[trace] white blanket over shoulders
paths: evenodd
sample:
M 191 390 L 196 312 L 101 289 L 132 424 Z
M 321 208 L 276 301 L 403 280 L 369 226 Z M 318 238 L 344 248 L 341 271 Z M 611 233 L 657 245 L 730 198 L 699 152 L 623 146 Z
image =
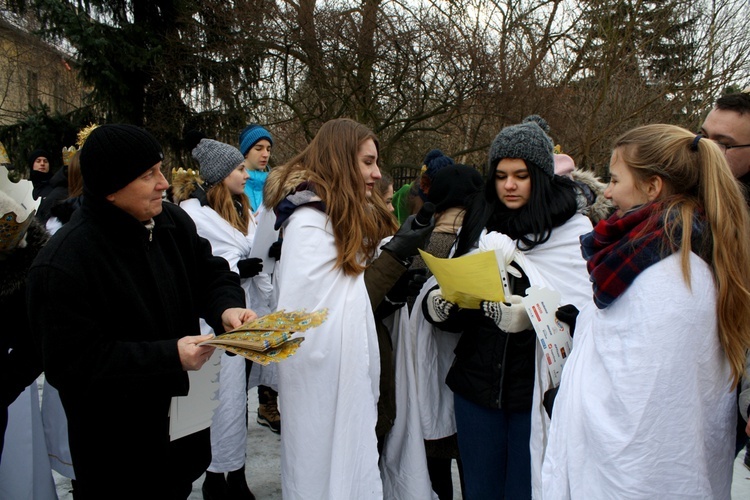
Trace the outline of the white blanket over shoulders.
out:
M 277 388 L 277 368 L 275 364 L 267 366 L 253 365 L 251 383 L 247 383 L 244 357 L 222 354 L 213 358 L 202 371 L 190 373 L 192 388 L 204 387 L 206 391 L 216 390 L 217 370 L 220 383 L 218 389 L 218 398 L 220 405 L 213 413 L 211 424 L 212 460 L 208 470 L 212 472 L 223 472 L 236 470 L 245 464 L 247 429 L 246 425 L 247 391 L 259 383 Z M 187 212 L 195 224 L 199 235 L 210 242 L 213 255 L 225 258 L 231 270 L 239 274 L 238 261 L 250 257 L 256 226 L 255 219 L 250 219 L 247 236 L 234 227 L 209 206 L 203 205 L 196 199 L 189 199 L 180 203 L 180 207 Z M 260 316 L 270 313 L 275 308 L 273 291 L 269 276 L 263 273 L 240 281 L 245 294 L 246 307 L 253 309 Z M 206 322 L 200 319 L 201 334 L 217 333 Z M 191 390 L 191 395 L 196 398 L 204 396 Z M 214 405 L 219 404 L 214 396 Z
M 718 339 L 716 311 L 716 294 L 711 270 L 699 257 L 691 253 L 691 286 L 687 287 L 682 278 L 679 252 L 645 269 L 624 293 L 605 309 L 598 309 L 591 303 L 578 317 L 574 347 L 565 367 L 555 405 L 543 469 L 544 500 L 609 498 L 628 499 L 729 499 L 731 494 L 736 406 L 736 396 L 730 387 L 730 367 Z
M 397 413 L 393 428 L 387 437 L 381 467 L 383 471 L 385 498 L 402 500 L 434 498 L 426 465 L 424 439 L 437 439 L 451 435 L 456 432 L 452 393 L 445 383 L 445 378 L 455 356 L 453 352 L 460 335 L 437 329 L 423 318 L 421 306 L 424 296 L 437 282 L 433 276 L 425 284 L 416 301 L 407 326 L 402 319 L 398 337 L 394 339 L 396 366 Z M 476 251 L 500 250 L 507 263 L 514 261 L 525 271 L 532 285 L 551 288 L 560 292 L 563 304 L 571 303 L 580 309 L 591 300 L 592 289 L 580 250 L 579 237 L 591 231 L 592 227 L 588 218 L 580 214 L 574 216 L 562 226 L 554 229 L 548 241 L 531 251 L 521 252 L 516 247 L 516 241 L 498 233 L 482 233 Z M 532 417 L 532 433 L 531 440 L 533 489 L 537 498 L 541 495 L 541 466 L 549 421 L 542 405 L 543 394 L 550 384 L 549 373 L 541 358 L 541 350 L 537 349 L 536 379 Z
M 482 234 L 479 241 L 479 251 L 494 250 L 501 250 L 506 259 L 506 263 L 514 261 L 522 268 L 528 277 L 531 285 L 554 290 L 561 294 L 561 305 L 573 304 L 580 310 L 592 301 L 592 288 L 580 248 L 580 236 L 593 230 L 590 220 L 581 214 L 576 214 L 563 225 L 554 229 L 548 241 L 528 251 L 519 251 L 516 247 L 516 242 L 505 235 L 494 232 Z M 543 361 L 541 348 L 537 342 L 535 370 L 536 372 L 531 414 L 531 429 L 530 448 L 531 452 L 532 498 L 541 499 L 541 469 L 547 442 L 547 434 L 550 420 L 542 404 L 544 393 L 552 386 L 546 363 Z
M 248 229 L 248 234 L 244 235 L 230 224 L 211 208 L 200 204 L 198 199 L 189 199 L 180 203 L 180 207 L 184 209 L 196 224 L 198 234 L 208 240 L 211 244 L 213 254 L 224 258 L 228 263 L 232 271 L 239 273 L 237 265 L 239 260 L 249 258 L 253 247 L 257 225 L 255 220 L 251 219 Z M 267 263 L 264 263 L 264 270 L 256 276 L 241 280 L 241 285 L 245 292 L 246 306 L 255 311 L 260 317 L 276 310 L 276 291 L 271 280 L 271 276 L 266 272 Z M 278 372 L 276 363 L 265 366 L 255 364 L 252 369 L 247 389 L 260 385 L 265 385 L 277 390 L 278 382 Z M 211 327 L 201 319 L 201 334 L 207 334 L 213 333 Z
M 282 492 L 285 499 L 324 500 L 382 499 L 382 484 L 378 467 L 377 441 L 375 431 L 380 370 L 378 344 L 374 319 L 363 275 L 348 276 L 334 266 L 337 253 L 330 223 L 324 213 L 310 207 L 300 207 L 291 215 L 284 229 L 283 255 L 276 268 L 279 309 L 293 310 L 303 308 L 309 311 L 328 308 L 328 318 L 322 325 L 304 332 L 305 339 L 295 355 L 279 364 L 279 398 L 282 417 L 281 448 Z
M 189 199 L 180 203 L 180 208 L 184 209 L 195 223 L 200 236 L 207 239 L 211 244 L 213 254 L 227 260 L 231 270 L 238 273 L 237 261 L 250 257 L 256 225 L 254 219 L 250 222 L 247 235 L 243 234 L 231 225 L 216 212 L 208 206 L 202 206 L 198 199 Z M 275 309 L 274 298 L 270 277 L 264 272 L 252 278 L 243 279 L 241 283 L 246 295 L 246 306 L 254 310 L 260 316 L 267 314 Z M 210 327 L 202 323 L 203 333 L 210 333 Z
M 396 313 L 392 335 L 394 350 L 396 389 L 396 416 L 393 427 L 386 436 L 381 464 L 385 498 L 389 500 L 423 500 L 437 497 L 432 488 L 427 466 L 424 439 L 439 439 L 453 435 L 456 431 L 452 392 L 445 383 L 445 378 L 455 356 L 453 352 L 460 336 L 456 333 L 446 332 L 435 327 L 424 318 L 421 305 L 425 295 L 437 282 L 433 275 L 425 283 L 415 302 L 410 317 L 406 306 Z

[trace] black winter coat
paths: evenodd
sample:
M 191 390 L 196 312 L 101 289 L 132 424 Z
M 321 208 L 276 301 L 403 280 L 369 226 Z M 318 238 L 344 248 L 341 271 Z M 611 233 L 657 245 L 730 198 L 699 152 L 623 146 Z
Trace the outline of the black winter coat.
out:
M 444 331 L 460 332 L 461 336 L 454 352 L 456 356 L 446 378 L 446 383 L 453 392 L 481 406 L 512 411 L 527 411 L 531 409 L 533 396 L 536 336 L 533 330 L 514 333 L 507 333 L 499 329 L 493 320 L 485 316 L 481 310 L 459 309 L 445 322 L 435 324 Z M 512 293 L 524 296 L 529 284 L 527 277 L 516 279 L 509 275 L 509 283 Z M 423 302 L 424 317 L 430 322 L 431 319 Z
M 26 310 L 26 293 L 25 279 L 33 261 L 47 240 L 48 234 L 38 221 L 33 219 L 26 233 L 26 246 L 5 253 L 0 263 L 0 316 L 4 319 L 0 335 L 0 398 L 3 406 L 0 415 L 0 457 L 2 452 L 7 421 L 7 409 L 17 398 L 42 372 L 42 363 L 41 352 L 33 340 Z
M 170 470 L 187 467 L 192 457 L 202 463 L 210 459 L 210 446 L 207 440 L 184 456 L 170 456 L 168 413 L 172 396 L 186 396 L 189 382 L 178 355 L 177 340 L 185 335 L 199 335 L 199 317 L 204 317 L 216 331 L 223 331 L 220 314 L 229 307 L 245 307 L 244 294 L 237 275 L 230 270 L 226 261 L 212 255 L 209 242 L 197 235 L 194 223 L 181 208 L 164 202 L 162 213 L 154 218 L 155 226 L 151 232 L 143 224 L 106 201 L 86 196 L 82 206 L 65 226 L 57 232 L 37 258 L 28 276 L 28 297 L 32 330 L 41 339 L 46 377 L 58 389 L 68 419 L 70 447 L 79 484 L 95 485 L 90 495 L 105 494 L 107 498 L 142 497 L 144 484 L 155 482 L 157 488 L 166 488 L 162 497 L 167 498 L 171 481 Z M 123 477 L 137 480 L 122 482 Z
M 52 208 L 57 204 L 68 198 L 68 184 L 67 167 L 62 167 L 53 175 L 46 187 L 43 197 L 36 215 L 37 218 L 44 223 L 50 218 Z

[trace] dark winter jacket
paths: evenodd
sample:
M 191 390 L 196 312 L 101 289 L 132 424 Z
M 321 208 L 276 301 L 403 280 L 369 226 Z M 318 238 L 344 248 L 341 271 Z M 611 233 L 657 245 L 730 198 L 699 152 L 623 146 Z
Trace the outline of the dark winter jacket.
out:
M 170 469 L 178 457 L 169 457 L 169 411 L 171 398 L 188 394 L 188 377 L 179 360 L 177 340 L 185 335 L 199 335 L 199 317 L 204 317 L 216 331 L 223 331 L 220 314 L 229 307 L 244 307 L 244 294 L 237 275 L 230 271 L 226 261 L 212 255 L 209 242 L 197 235 L 195 225 L 187 214 L 177 206 L 165 202 L 152 230 L 105 200 L 87 195 L 69 222 L 58 231 L 37 258 L 28 276 L 28 296 L 33 333 L 41 338 L 46 376 L 58 390 L 68 418 L 70 446 L 77 479 L 101 486 L 110 495 L 139 497 L 145 493 L 126 490 L 121 477 L 138 477 L 135 488 L 151 480 L 168 487 Z M 192 454 L 210 460 L 210 447 L 207 441 Z
M 62 167 L 53 175 L 46 187 L 46 193 L 43 198 L 36 216 L 43 224 L 50 218 L 52 208 L 56 205 L 64 200 L 68 197 L 68 186 L 67 167 Z
M 41 352 L 33 341 L 26 309 L 26 292 L 25 279 L 34 259 L 48 239 L 47 233 L 38 221 L 32 221 L 26 232 L 26 246 L 5 253 L 0 261 L 0 315 L 3 319 L 0 350 L 2 357 L 0 361 L 0 398 L 2 402 L 2 414 L 0 414 L 0 457 L 2 454 L 3 442 L 7 421 L 7 407 L 42 373 L 42 363 Z
M 389 330 L 383 323 L 383 318 L 391 314 L 395 311 L 394 305 L 386 299 L 386 296 L 407 269 L 402 262 L 387 251 L 383 251 L 377 259 L 365 270 L 364 279 L 374 314 L 379 346 L 381 372 L 380 377 L 380 394 L 378 402 L 378 417 L 376 425 L 376 434 L 379 440 L 383 438 L 392 427 L 396 416 L 395 373 L 393 355 L 393 346 Z
M 444 322 L 435 324 L 442 330 L 462 333 L 455 350 L 455 360 L 446 378 L 446 383 L 452 391 L 477 404 L 490 408 L 499 408 L 510 411 L 530 411 L 533 394 L 536 337 L 533 330 L 514 333 L 507 333 L 499 329 L 492 319 L 485 316 L 481 310 L 459 309 Z M 524 296 L 529 284 L 527 277 L 517 279 L 509 274 L 509 282 L 512 293 Z M 426 303 L 423 304 L 425 318 L 432 321 L 426 309 Z
M 68 198 L 57 203 L 50 209 L 50 217 L 56 217 L 59 221 L 63 225 L 70 221 L 73 214 L 82 204 L 83 196 L 72 198 Z
M 30 170 L 29 179 L 33 185 L 33 189 L 32 194 L 35 199 L 41 198 L 43 200 L 51 192 L 52 188 L 50 182 L 53 175 L 51 172 L 42 172 L 35 170 Z

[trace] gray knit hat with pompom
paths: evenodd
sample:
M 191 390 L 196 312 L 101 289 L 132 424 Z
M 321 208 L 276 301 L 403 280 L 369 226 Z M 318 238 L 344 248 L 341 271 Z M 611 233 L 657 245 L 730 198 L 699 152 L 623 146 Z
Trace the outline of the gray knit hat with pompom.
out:
M 525 118 L 522 123 L 506 127 L 495 137 L 490 148 L 488 165 L 490 169 L 494 169 L 500 160 L 507 158 L 523 159 L 528 164 L 533 164 L 550 177 L 554 177 L 553 143 L 549 135 L 549 126 L 545 120 L 537 115 L 532 115 Z
M 200 174 L 204 181 L 210 186 L 214 185 L 224 180 L 235 169 L 244 162 L 244 158 L 238 149 L 230 145 L 217 141 L 211 139 L 203 138 L 192 151 L 192 156 L 198 161 Z

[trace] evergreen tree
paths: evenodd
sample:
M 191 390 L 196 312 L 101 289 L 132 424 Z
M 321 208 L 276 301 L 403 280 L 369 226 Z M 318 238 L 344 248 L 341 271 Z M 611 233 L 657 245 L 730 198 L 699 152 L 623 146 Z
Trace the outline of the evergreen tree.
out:
M 583 9 L 583 15 L 579 24 L 582 28 L 582 42 L 574 51 L 579 55 L 578 63 L 570 67 L 569 74 L 575 80 L 575 75 L 598 78 L 621 71 L 649 83 L 670 86 L 680 86 L 693 80 L 700 70 L 699 66 L 700 60 L 696 56 L 696 43 L 691 37 L 700 12 L 693 2 L 682 0 L 585 0 L 579 4 Z
M 169 148 L 179 153 L 184 130 L 198 125 L 208 134 L 234 136 L 247 119 L 242 103 L 248 92 L 252 93 L 260 58 L 252 31 L 239 26 L 236 10 L 247 6 L 252 2 L 211 0 L 202 1 L 182 0 L 11 0 L 8 5 L 17 12 L 33 11 L 41 25 L 40 34 L 59 43 L 73 48 L 80 77 L 92 88 L 91 101 L 105 111 L 101 121 L 125 122 L 148 127 Z

